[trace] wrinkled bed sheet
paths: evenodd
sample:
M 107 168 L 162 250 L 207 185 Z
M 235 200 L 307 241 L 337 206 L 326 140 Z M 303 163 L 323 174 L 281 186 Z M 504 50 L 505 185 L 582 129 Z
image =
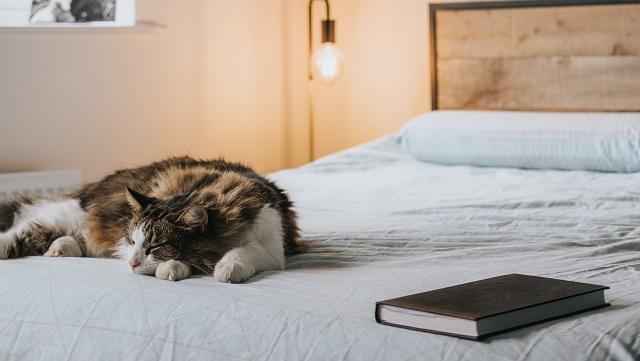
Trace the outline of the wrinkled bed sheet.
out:
M 263 273 L 242 285 L 221 284 L 206 276 L 173 283 L 128 273 L 124 263 L 106 259 L 54 259 L 38 257 L 0 261 L 0 360 L 491 360 L 640 360 L 640 174 L 618 174 L 441 166 L 414 161 L 401 149 L 398 134 L 321 159 L 305 167 L 274 173 L 270 177 L 287 190 L 296 203 L 304 236 L 312 245 L 307 253 L 289 258 L 287 271 Z M 541 324 L 477 342 L 377 325 L 374 319 L 374 301 L 514 272 L 609 285 L 607 296 L 610 308 Z

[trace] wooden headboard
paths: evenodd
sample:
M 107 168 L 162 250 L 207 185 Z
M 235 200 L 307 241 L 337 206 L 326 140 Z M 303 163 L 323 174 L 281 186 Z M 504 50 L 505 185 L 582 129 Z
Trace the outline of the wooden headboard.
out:
M 513 1 L 435 3 L 430 5 L 432 109 L 528 110 L 537 111 L 640 111 L 640 1 L 572 0 L 524 0 Z

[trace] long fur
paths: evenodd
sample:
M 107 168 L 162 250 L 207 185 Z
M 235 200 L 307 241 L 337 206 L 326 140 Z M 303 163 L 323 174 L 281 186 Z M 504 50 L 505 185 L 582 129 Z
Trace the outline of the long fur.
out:
M 169 159 L 138 168 L 120 170 L 97 182 L 85 185 L 63 198 L 50 200 L 23 198 L 0 203 L 0 259 L 44 254 L 51 255 L 78 254 L 93 257 L 118 257 L 127 260 L 133 269 L 148 274 L 164 262 L 176 261 L 157 270 L 168 278 L 172 271 L 185 275 L 184 267 L 212 274 L 220 260 L 231 251 L 247 256 L 245 260 L 236 260 L 239 264 L 253 258 L 255 272 L 266 269 L 282 269 L 284 254 L 298 253 L 298 230 L 292 204 L 285 193 L 273 183 L 244 165 L 218 160 L 205 161 L 183 157 Z M 276 260 L 267 261 L 255 259 L 259 255 L 270 258 L 279 252 L 283 255 Z M 223 281 L 243 278 L 236 272 L 225 277 L 216 277 Z M 257 253 L 250 255 L 246 252 L 247 246 L 262 247 Z M 55 243 L 60 237 L 67 237 Z

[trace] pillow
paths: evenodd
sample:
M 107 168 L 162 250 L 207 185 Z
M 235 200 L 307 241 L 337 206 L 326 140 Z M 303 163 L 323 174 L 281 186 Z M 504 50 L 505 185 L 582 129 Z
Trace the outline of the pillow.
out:
M 491 167 L 507 167 L 541 169 L 586 170 L 609 172 L 640 172 L 640 113 L 552 113 L 485 111 L 435 111 L 422 114 L 406 124 L 403 130 L 403 146 L 418 160 L 450 165 L 469 165 Z

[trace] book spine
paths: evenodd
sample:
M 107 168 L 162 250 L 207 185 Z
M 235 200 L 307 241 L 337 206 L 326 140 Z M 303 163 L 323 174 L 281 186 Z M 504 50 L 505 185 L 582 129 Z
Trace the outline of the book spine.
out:
M 375 319 L 377 323 L 382 324 L 381 320 L 380 319 L 380 308 L 381 304 L 378 302 L 376 302 L 375 309 Z

